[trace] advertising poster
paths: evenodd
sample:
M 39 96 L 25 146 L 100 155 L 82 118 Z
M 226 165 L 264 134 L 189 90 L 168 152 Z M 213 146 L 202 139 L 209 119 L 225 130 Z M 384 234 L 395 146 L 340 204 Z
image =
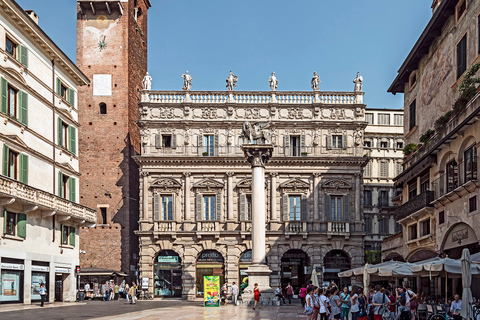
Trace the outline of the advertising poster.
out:
M 19 293 L 20 278 L 18 273 L 11 273 L 6 271 L 2 271 L 1 280 L 1 289 L 0 301 L 19 301 L 20 298 Z
M 204 306 L 207 307 L 219 307 L 220 305 L 220 277 L 218 276 L 204 276 Z

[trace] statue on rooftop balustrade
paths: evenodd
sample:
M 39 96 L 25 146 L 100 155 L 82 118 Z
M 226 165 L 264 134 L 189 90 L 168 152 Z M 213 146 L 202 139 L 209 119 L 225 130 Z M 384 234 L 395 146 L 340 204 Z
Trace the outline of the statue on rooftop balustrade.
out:
M 188 91 L 192 90 L 191 89 L 191 82 L 193 78 L 189 75 L 188 70 L 187 70 L 185 74 L 182 75 L 182 77 L 184 80 L 184 84 L 182 89 Z
M 258 144 L 271 144 L 271 132 L 268 130 L 264 130 L 270 126 L 270 122 L 266 123 L 256 122 L 252 124 L 247 120 L 243 125 L 242 131 L 242 135 L 247 138 L 249 143 L 254 143 L 254 140 L 256 140 Z
M 362 91 L 363 81 L 363 77 L 359 75 L 361 74 L 358 71 L 357 73 L 357 77 L 353 80 L 354 86 L 354 92 L 360 92 Z
M 151 86 L 152 78 L 149 74 L 147 71 L 146 74 L 142 81 L 142 86 L 143 90 L 151 90 Z
M 229 91 L 233 91 L 236 86 L 236 82 L 238 81 L 238 77 L 231 72 L 233 71 L 230 71 L 230 75 L 229 76 L 226 80 L 227 84 L 226 86 Z
M 319 84 L 321 83 L 320 78 L 321 77 L 317 75 L 317 72 L 314 72 L 314 76 L 312 78 L 311 82 L 311 86 L 314 91 L 319 91 Z
M 278 84 L 278 80 L 275 76 L 275 72 L 272 72 L 270 78 L 269 76 L 269 81 L 270 87 L 272 91 L 276 91 Z

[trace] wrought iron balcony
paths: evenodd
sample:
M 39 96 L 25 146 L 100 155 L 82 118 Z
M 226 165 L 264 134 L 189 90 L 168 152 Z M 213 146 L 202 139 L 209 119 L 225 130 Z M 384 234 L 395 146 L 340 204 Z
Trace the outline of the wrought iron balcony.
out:
M 434 191 L 425 191 L 425 192 L 416 196 L 412 199 L 400 206 L 396 210 L 397 220 L 400 220 L 424 208 L 434 206 L 430 204 L 434 199 Z

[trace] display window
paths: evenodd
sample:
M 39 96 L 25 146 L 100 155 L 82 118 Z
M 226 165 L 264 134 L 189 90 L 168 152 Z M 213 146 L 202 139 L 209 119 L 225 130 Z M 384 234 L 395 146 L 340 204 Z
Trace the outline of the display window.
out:
M 243 283 L 247 283 L 247 279 L 246 279 L 248 276 L 246 272 L 249 266 L 252 262 L 252 250 L 246 250 L 242 255 L 239 260 L 239 273 L 240 287 Z
M 157 256 L 154 265 L 154 295 L 165 297 L 182 297 L 182 277 L 181 260 L 178 254 L 171 250 L 162 250 Z
M 22 281 L 23 272 L 21 271 L 5 270 L 1 270 L 0 285 L 0 302 L 21 302 L 23 299 L 23 294 L 22 290 L 23 286 Z
M 201 252 L 197 260 L 196 269 L 196 286 L 197 296 L 203 296 L 204 292 L 204 276 L 220 276 L 220 285 L 223 285 L 225 279 L 224 276 L 224 258 L 218 251 L 214 250 L 206 250 Z
M 47 295 L 48 293 L 48 273 L 44 272 L 32 272 L 32 290 L 31 299 L 34 300 L 41 300 L 40 291 L 39 292 L 41 283 L 44 283 L 47 288 Z

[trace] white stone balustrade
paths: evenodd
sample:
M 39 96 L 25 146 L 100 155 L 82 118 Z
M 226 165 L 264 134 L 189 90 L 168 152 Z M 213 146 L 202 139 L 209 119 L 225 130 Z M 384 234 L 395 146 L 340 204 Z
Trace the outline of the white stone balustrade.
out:
M 202 222 L 197 222 L 197 232 L 214 232 L 219 231 L 219 222 L 213 221 L 200 221 Z
M 248 104 L 267 104 L 271 103 L 284 104 L 307 104 L 318 103 L 332 105 L 354 104 L 364 100 L 358 98 L 363 96 L 364 92 L 311 92 L 297 91 L 293 92 L 285 91 L 279 91 L 273 92 L 267 91 L 263 92 L 253 91 L 238 91 L 230 92 L 233 99 L 229 99 L 229 93 L 224 91 L 192 91 L 188 92 L 182 91 L 144 91 L 142 95 L 142 102 L 169 104 L 179 104 L 187 102 L 194 104 L 223 104 L 227 103 Z
M 174 221 L 162 221 L 160 222 L 156 222 L 154 227 L 154 231 L 161 232 L 168 232 L 166 233 L 172 232 L 176 232 L 176 222 Z
M 285 223 L 285 228 L 286 232 L 291 233 L 297 233 L 306 232 L 307 230 L 307 225 L 306 221 L 289 221 Z
M 250 221 L 242 221 L 241 224 L 241 231 L 244 232 L 250 232 L 251 234 L 252 230 L 252 222 Z
M 4 176 L 0 176 L 0 197 L 8 198 L 11 197 L 15 198 L 19 202 L 25 201 L 29 203 L 34 203 L 39 205 L 39 210 L 51 210 L 60 215 L 67 215 L 81 221 L 92 224 L 96 223 L 96 211 L 59 197 L 49 193 L 29 186 Z
M 327 225 L 327 232 L 333 234 L 341 234 L 341 235 L 350 233 L 350 227 L 348 222 L 336 221 L 329 221 Z

